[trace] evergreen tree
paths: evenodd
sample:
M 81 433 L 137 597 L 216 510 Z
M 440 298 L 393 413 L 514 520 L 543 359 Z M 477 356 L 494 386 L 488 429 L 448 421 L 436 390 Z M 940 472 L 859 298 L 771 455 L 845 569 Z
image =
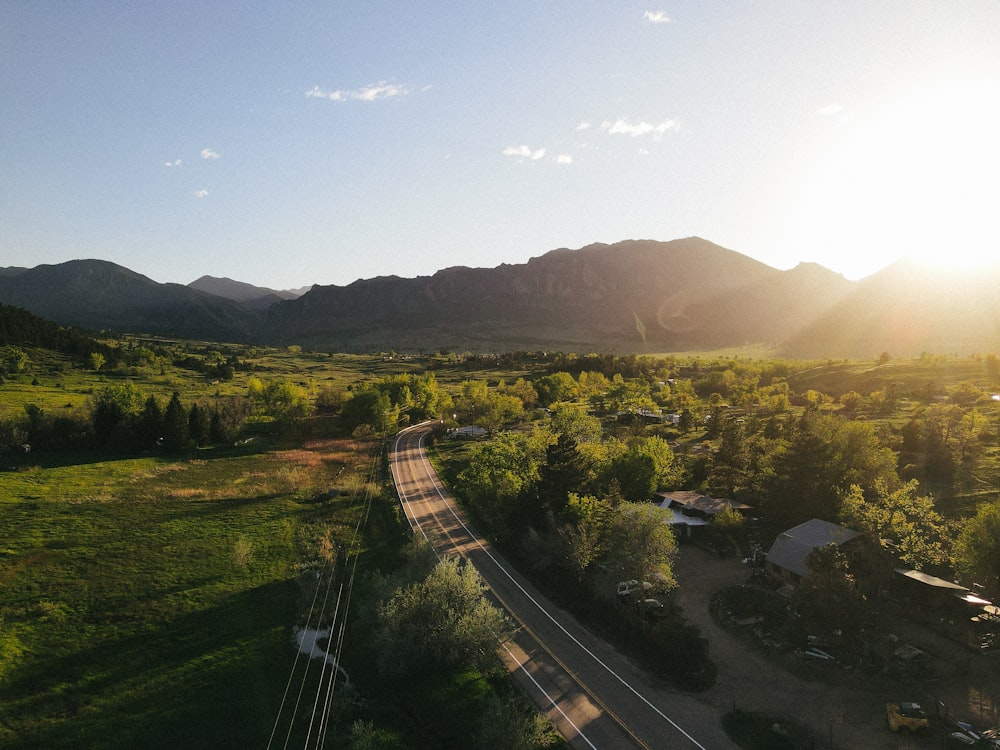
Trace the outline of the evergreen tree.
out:
M 156 447 L 163 435 L 163 412 L 156 397 L 151 395 L 145 401 L 142 412 L 138 418 L 137 435 L 139 443 L 143 449 L 151 449 Z
M 211 442 L 216 444 L 226 442 L 231 438 L 225 428 L 225 422 L 223 416 L 217 406 L 212 412 L 210 423 L 210 438 Z
M 98 444 L 103 447 L 126 449 L 133 449 L 135 444 L 133 431 L 134 421 L 141 412 L 143 401 L 141 392 L 130 381 L 117 385 L 106 386 L 95 398 L 92 413 L 92 423 Z
M 546 460 L 540 469 L 539 481 L 536 486 L 539 509 L 550 511 L 557 517 L 567 505 L 569 493 L 580 491 L 589 476 L 589 468 L 586 460 L 580 452 L 577 441 L 566 434 L 560 434 L 555 442 L 549 445 L 546 451 Z
M 203 447 L 211 443 L 211 416 L 207 408 L 194 403 L 191 407 L 189 414 L 189 435 L 192 442 L 198 447 Z
M 178 392 L 174 392 L 164 412 L 164 418 L 163 443 L 166 450 L 172 453 L 179 453 L 188 449 L 190 444 L 189 421 L 188 413 L 180 401 Z
M 743 424 L 735 419 L 726 419 L 722 426 L 719 444 L 715 451 L 708 480 L 710 493 L 718 497 L 734 497 L 750 484 L 751 462 L 751 454 Z

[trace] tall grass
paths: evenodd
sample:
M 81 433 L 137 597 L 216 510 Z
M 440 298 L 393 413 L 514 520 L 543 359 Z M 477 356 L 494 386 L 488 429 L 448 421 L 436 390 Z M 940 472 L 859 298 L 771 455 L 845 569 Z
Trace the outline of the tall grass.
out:
M 350 547 L 362 505 L 357 482 L 330 501 L 310 502 L 318 490 L 338 486 L 337 475 L 361 473 L 371 463 L 366 446 L 344 441 L 314 440 L 309 448 L 244 454 L 208 451 L 188 460 L 145 458 L 110 460 L 98 456 L 54 458 L 24 471 L 0 474 L 0 748 L 56 747 L 263 747 L 266 743 L 293 657 L 289 630 L 298 620 L 301 596 L 298 571 L 321 552 L 316 540 L 325 535 L 328 545 Z

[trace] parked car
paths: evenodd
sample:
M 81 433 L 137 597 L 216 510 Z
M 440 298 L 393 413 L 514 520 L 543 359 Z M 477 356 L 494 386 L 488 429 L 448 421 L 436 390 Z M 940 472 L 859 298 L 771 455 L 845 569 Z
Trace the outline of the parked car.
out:
M 964 748 L 973 747 L 977 746 L 978 740 L 964 732 L 953 732 L 946 736 L 945 746 L 946 750 L 960 750 Z
M 653 584 L 646 581 L 639 582 L 637 579 L 630 580 L 619 582 L 617 589 L 617 596 L 620 602 L 626 602 L 653 589 Z
M 949 750 L 959 750 L 963 748 L 975 748 L 978 750 L 994 750 L 1000 747 L 1000 734 L 995 730 L 989 730 L 981 734 L 970 730 L 953 732 L 947 735 L 945 747 Z
M 666 611 L 664 606 L 661 602 L 654 598 L 646 598 L 639 601 L 637 605 L 640 615 L 645 618 L 652 619 L 660 619 L 666 615 Z
M 887 717 L 889 728 L 893 731 L 904 729 L 914 732 L 929 728 L 930 724 L 926 714 L 917 702 L 888 702 L 886 706 Z

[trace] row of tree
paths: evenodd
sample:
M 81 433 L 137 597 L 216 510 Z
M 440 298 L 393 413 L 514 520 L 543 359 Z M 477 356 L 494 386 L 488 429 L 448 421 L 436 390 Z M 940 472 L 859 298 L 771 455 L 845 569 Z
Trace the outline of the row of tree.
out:
M 86 407 L 71 411 L 48 412 L 32 402 L 25 405 L 23 415 L 0 417 L 0 454 L 21 452 L 24 445 L 30 445 L 33 450 L 58 450 L 94 448 L 123 453 L 158 450 L 177 454 L 193 448 L 234 441 L 249 423 L 282 425 L 299 419 L 310 413 L 312 407 L 304 390 L 286 380 L 249 378 L 245 395 L 236 395 L 183 404 L 177 392 L 168 399 L 146 394 L 130 380 L 107 384 L 93 395 Z

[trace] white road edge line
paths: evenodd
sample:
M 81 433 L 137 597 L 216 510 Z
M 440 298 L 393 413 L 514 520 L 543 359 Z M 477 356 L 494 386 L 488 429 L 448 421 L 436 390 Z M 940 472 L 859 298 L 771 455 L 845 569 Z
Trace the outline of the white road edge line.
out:
M 528 678 L 538 691 L 576 732 L 591 749 L 598 750 L 586 735 L 564 711 L 550 694 L 544 689 L 527 669 L 522 662 L 518 661 L 507 645 L 501 641 L 502 646 L 513 661 L 517 662 L 519 670 Z M 409 500 L 402 488 L 400 483 L 395 481 L 397 474 L 396 468 L 398 448 L 398 441 L 402 432 L 396 436 L 393 454 L 393 462 L 392 471 L 395 484 L 404 506 L 404 511 L 411 528 L 419 530 L 425 541 L 431 542 L 426 533 L 415 517 L 411 517 L 410 513 L 405 512 L 409 504 Z M 444 499 L 437 487 L 437 483 L 433 481 L 432 475 L 428 474 L 440 497 Z
M 483 544 L 477 535 L 473 534 L 448 504 L 454 518 L 469 534 L 480 548 L 510 580 L 547 618 L 571 640 L 575 643 L 589 656 L 638 698 L 666 721 L 700 750 L 708 750 L 705 747 L 656 706 L 570 633 L 522 587 L 520 583 L 503 567 Z M 436 491 L 443 501 L 445 499 L 437 481 L 433 480 L 436 472 L 428 471 L 428 475 L 432 480 Z M 402 432 L 417 428 L 427 423 L 425 422 L 408 428 Z M 422 453 L 422 462 L 429 465 L 425 453 Z M 422 448 L 424 436 L 422 434 L 417 444 Z

